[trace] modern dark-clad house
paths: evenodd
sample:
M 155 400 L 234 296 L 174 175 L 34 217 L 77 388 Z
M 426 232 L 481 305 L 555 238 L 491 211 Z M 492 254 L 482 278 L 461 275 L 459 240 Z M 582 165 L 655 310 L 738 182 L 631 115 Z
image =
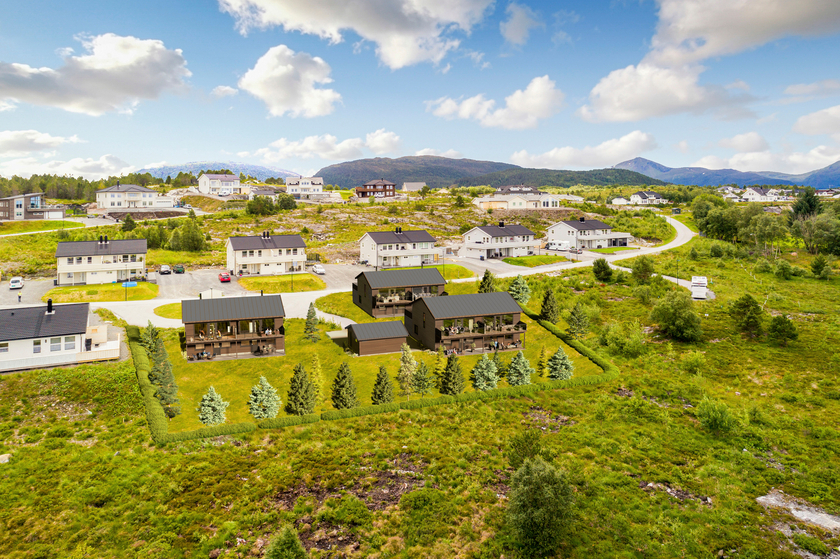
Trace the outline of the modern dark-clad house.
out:
M 367 198 L 371 197 L 382 198 L 393 198 L 395 195 L 395 188 L 396 184 L 392 182 L 382 179 L 366 182 L 363 186 L 354 188 L 357 198 Z
M 444 292 L 446 282 L 436 267 L 421 269 L 402 269 L 362 272 L 356 277 L 352 287 L 353 303 L 375 318 L 386 316 L 402 316 L 405 309 L 409 307 L 416 300 L 420 298 L 436 297 Z
M 400 352 L 402 344 L 407 342 L 408 334 L 403 323 L 398 321 L 352 324 L 346 327 L 348 347 L 352 352 L 361 356 L 368 355 Z
M 66 210 L 45 204 L 45 195 L 40 193 L 30 193 L 28 194 L 21 194 L 4 198 L 0 198 L 0 220 L 51 220 L 64 219 Z
M 215 299 L 195 299 L 182 301 L 182 321 L 185 327 L 186 349 L 189 360 L 223 355 L 271 355 L 284 354 L 285 348 L 284 310 L 281 295 L 267 295 L 263 296 L 226 297 Z
M 461 353 L 519 349 L 523 347 L 526 324 L 521 321 L 521 308 L 508 292 L 457 295 L 417 299 L 410 309 L 405 311 L 404 321 L 409 334 L 431 350 L 436 350 L 442 345 L 447 351 L 452 350 Z

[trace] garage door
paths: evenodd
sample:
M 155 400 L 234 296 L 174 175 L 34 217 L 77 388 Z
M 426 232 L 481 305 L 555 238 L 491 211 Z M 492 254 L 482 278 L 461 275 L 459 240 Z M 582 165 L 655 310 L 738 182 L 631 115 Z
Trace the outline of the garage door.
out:
M 63 217 L 63 212 L 59 211 L 48 211 L 47 214 L 46 219 L 62 219 Z

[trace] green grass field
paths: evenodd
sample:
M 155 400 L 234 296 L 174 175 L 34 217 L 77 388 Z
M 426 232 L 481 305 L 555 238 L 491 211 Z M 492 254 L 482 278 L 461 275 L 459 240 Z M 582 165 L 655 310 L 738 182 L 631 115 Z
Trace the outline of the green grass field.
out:
M 510 257 L 502 259 L 504 262 L 512 265 L 528 267 L 530 268 L 545 265 L 554 264 L 560 262 L 569 261 L 566 257 L 558 255 L 530 255 L 532 256 L 516 257 Z
M 591 249 L 587 249 L 588 251 L 598 253 L 611 254 L 623 251 L 638 250 L 639 247 L 607 247 L 609 248 Z
M 225 266 L 226 256 L 224 250 L 215 250 L 211 249 L 203 252 L 173 251 L 158 249 L 152 249 L 148 251 L 147 264 L 150 267 L 157 267 L 163 264 L 171 265 L 182 264 L 187 268 L 192 267 L 196 268 L 201 267 Z
M 181 319 L 182 315 L 181 310 L 181 303 L 171 303 L 156 307 L 153 311 L 155 315 L 165 318 L 174 319 Z
M 60 229 L 67 229 L 83 227 L 82 223 L 71 221 L 48 221 L 36 220 L 34 221 L 8 221 L 0 222 L 0 236 L 4 235 L 24 233 L 37 232 Z
M 423 266 L 423 268 L 434 268 L 438 269 L 445 280 L 470 278 L 475 276 L 474 272 L 458 264 L 447 264 L 445 265 L 433 265 Z M 419 269 L 420 267 L 402 267 L 398 269 Z
M 694 220 L 693 215 L 689 213 L 683 213 L 679 215 L 672 216 L 673 218 L 687 226 L 691 231 L 695 232 L 699 232 L 697 225 Z
M 139 281 L 136 287 L 123 288 L 121 284 L 97 284 L 78 286 L 57 287 L 50 290 L 42 297 L 42 301 L 46 301 L 51 298 L 54 303 L 97 302 L 121 301 L 125 300 L 134 301 L 154 299 L 158 295 L 159 289 L 157 285 Z
M 318 277 L 312 274 L 287 274 L 279 276 L 266 276 L 240 277 L 237 281 L 242 288 L 252 291 L 258 291 L 262 290 L 266 293 L 286 293 L 308 291 L 315 291 L 325 289 L 326 285 L 324 281 Z
M 357 323 L 362 323 L 393 320 L 393 318 L 379 319 L 375 319 L 363 311 L 352 302 L 352 293 L 344 292 L 330 294 L 316 299 L 315 304 L 316 308 L 326 313 L 337 315 L 347 318 Z

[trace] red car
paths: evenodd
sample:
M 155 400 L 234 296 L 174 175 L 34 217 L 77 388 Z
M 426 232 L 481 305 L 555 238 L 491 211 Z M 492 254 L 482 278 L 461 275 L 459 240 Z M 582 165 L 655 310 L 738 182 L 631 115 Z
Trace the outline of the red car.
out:
M 221 272 L 218 277 L 220 282 L 230 282 L 231 280 L 230 275 L 226 272 Z

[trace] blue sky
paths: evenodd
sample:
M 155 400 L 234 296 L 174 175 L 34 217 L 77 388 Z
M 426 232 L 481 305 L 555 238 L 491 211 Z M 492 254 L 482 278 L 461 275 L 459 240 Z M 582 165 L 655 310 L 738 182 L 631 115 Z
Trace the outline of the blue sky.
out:
M 157 164 L 207 160 L 246 161 L 309 174 L 328 164 L 365 157 L 435 154 L 560 169 L 601 169 L 639 155 L 671 166 L 695 165 L 801 173 L 840 161 L 840 79 L 836 63 L 840 47 L 840 2 L 829 0 L 682 0 L 587 2 L 495 2 L 488 0 L 203 0 L 196 2 L 29 1 L 17 2 L 0 17 L 0 175 L 54 172 L 96 178 Z

